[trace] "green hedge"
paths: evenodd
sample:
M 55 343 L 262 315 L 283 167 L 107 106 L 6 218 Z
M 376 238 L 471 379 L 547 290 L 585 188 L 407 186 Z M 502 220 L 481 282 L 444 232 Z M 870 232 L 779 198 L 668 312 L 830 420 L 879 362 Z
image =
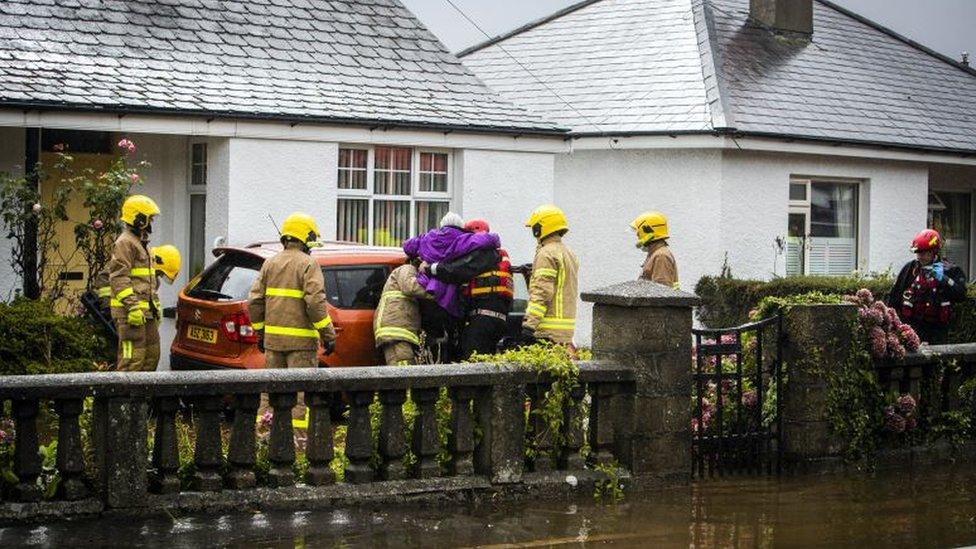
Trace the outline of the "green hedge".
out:
M 105 341 L 85 319 L 60 315 L 55 312 L 50 302 L 19 298 L 9 303 L 0 303 L 0 375 L 14 375 L 83 372 L 96 370 L 96 361 L 103 359 L 105 352 Z
M 769 296 L 782 297 L 793 296 L 815 292 L 826 294 L 846 295 L 855 293 L 859 288 L 867 288 L 878 297 L 887 295 L 895 281 L 891 278 L 857 277 L 802 276 L 779 278 L 769 281 L 745 280 L 728 277 L 704 276 L 696 283 L 695 292 L 703 299 L 698 311 L 698 319 L 704 325 L 711 328 L 718 328 L 735 326 L 748 322 L 749 312 L 757 306 L 762 299 Z M 957 305 L 954 323 L 950 331 L 950 341 L 957 342 L 976 341 L 976 286 L 970 286 L 969 293 L 971 298 L 968 302 Z

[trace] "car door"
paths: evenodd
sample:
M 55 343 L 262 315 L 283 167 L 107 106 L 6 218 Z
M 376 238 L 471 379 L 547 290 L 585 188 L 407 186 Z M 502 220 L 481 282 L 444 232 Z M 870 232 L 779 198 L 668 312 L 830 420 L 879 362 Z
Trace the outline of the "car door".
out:
M 330 315 L 337 330 L 336 350 L 328 357 L 322 356 L 320 360 L 329 366 L 365 366 L 378 365 L 380 362 L 373 335 L 373 325 L 374 311 L 378 305 L 382 290 L 391 269 L 388 264 L 364 264 L 358 265 L 322 266 Z

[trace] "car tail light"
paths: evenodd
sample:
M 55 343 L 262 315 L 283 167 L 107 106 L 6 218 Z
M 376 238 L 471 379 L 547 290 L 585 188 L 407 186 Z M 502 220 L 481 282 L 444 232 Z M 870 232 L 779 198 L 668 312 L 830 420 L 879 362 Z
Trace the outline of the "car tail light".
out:
M 251 344 L 257 343 L 257 336 L 251 324 L 248 314 L 245 312 L 238 312 L 223 317 L 221 321 L 221 328 L 226 338 L 230 341 Z

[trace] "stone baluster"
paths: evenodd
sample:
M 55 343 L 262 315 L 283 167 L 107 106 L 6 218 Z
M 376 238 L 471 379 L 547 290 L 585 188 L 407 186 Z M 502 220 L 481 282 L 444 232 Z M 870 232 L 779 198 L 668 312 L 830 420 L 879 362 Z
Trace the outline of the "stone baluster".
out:
M 379 436 L 379 451 L 382 461 L 380 473 L 381 478 L 385 480 L 396 480 L 405 478 L 406 474 L 403 464 L 403 458 L 406 452 L 405 428 L 403 414 L 403 405 L 406 400 L 406 392 L 402 390 L 380 391 L 380 400 L 382 404 L 382 411 Z
M 450 389 L 450 395 L 452 404 L 449 443 L 451 455 L 450 470 L 451 475 L 470 475 L 474 473 L 473 458 L 474 441 L 473 436 L 473 430 L 474 424 L 471 411 L 472 401 L 475 395 L 475 389 L 470 387 L 455 387 Z
M 525 429 L 525 385 L 520 381 L 518 372 L 499 372 L 493 385 L 478 392 L 475 403 L 475 415 L 483 436 L 475 449 L 474 458 L 475 471 L 479 474 L 486 475 L 493 484 L 517 483 L 522 480 L 524 469 Z
M 29 502 L 38 501 L 41 497 L 40 489 L 36 486 L 36 481 L 41 471 L 41 460 L 39 454 L 37 425 L 38 403 L 37 399 L 13 400 L 13 411 L 16 433 L 13 468 L 18 480 L 14 489 L 14 495 L 17 500 L 23 502 Z
M 292 421 L 292 410 L 297 401 L 296 393 L 271 393 L 268 398 L 273 409 L 273 415 L 270 438 L 269 459 L 271 466 L 268 476 L 268 482 L 270 487 L 279 487 L 295 485 L 295 478 L 293 467 L 296 459 Z
M 194 457 L 195 471 L 193 477 L 193 484 L 195 489 L 201 491 L 219 491 L 222 487 L 222 480 L 220 474 L 220 469 L 223 463 L 222 446 L 220 427 L 221 397 L 209 395 L 197 398 L 194 404 L 194 410 L 196 435 Z
M 614 434 L 613 401 L 616 391 L 616 383 L 592 383 L 591 388 L 591 403 L 589 433 L 592 459 L 596 464 L 605 465 L 613 461 Z
M 152 464 L 155 471 L 155 475 L 152 480 L 151 487 L 154 492 L 162 494 L 174 493 L 180 491 L 180 481 L 178 477 L 179 463 L 178 443 L 176 428 L 176 416 L 178 409 L 178 397 L 159 397 L 155 402 L 156 423 L 152 455 Z
M 373 481 L 374 473 L 369 464 L 369 460 L 372 456 L 372 431 L 370 421 L 369 405 L 373 402 L 374 395 L 373 391 L 356 391 L 350 393 L 350 413 L 348 421 L 346 444 L 346 456 L 350 460 L 345 470 L 345 481 L 351 483 L 367 483 Z
M 529 419 L 529 425 L 534 452 L 534 456 L 531 463 L 533 472 L 548 472 L 553 470 L 554 464 L 552 457 L 554 438 L 553 433 L 545 418 L 538 412 L 543 408 L 545 401 L 545 394 L 549 386 L 548 384 L 534 384 L 530 386 L 531 409 Z
M 148 500 L 148 478 L 147 474 L 148 448 L 147 417 L 148 403 L 145 399 L 136 397 L 96 397 L 93 412 L 94 439 L 96 444 L 97 485 L 107 508 L 113 509 L 146 507 Z
M 563 469 L 572 470 L 578 470 L 584 468 L 584 462 L 581 452 L 583 437 L 583 412 L 582 407 L 585 390 L 582 385 L 577 385 L 570 390 L 569 397 L 564 403 L 564 420 L 563 431 L 565 444 L 560 454 L 559 466 Z
M 230 471 L 225 480 L 226 487 L 236 490 L 251 489 L 257 484 L 254 469 L 256 462 L 255 422 L 260 402 L 260 394 L 239 394 L 234 396 L 234 416 L 228 451 L 228 461 L 230 465 Z
M 58 425 L 57 466 L 61 479 L 58 489 L 59 496 L 66 500 L 76 500 L 81 499 L 87 495 L 87 489 L 82 478 L 84 470 L 84 460 L 79 421 L 79 417 L 83 410 L 83 400 L 79 398 L 55 401 L 55 406 L 59 418 Z
M 440 467 L 436 459 L 440 446 L 437 428 L 437 421 L 435 408 L 438 392 L 438 388 L 425 388 L 423 389 L 413 389 L 411 395 L 418 408 L 419 414 L 414 426 L 413 437 L 413 451 L 417 459 L 413 473 L 416 478 L 432 478 L 441 475 Z
M 309 424 L 307 434 L 306 456 L 309 464 L 305 480 L 307 484 L 314 486 L 328 485 L 335 483 L 335 475 L 331 468 L 330 464 L 334 457 L 334 442 L 330 411 L 331 394 L 326 393 L 305 393 L 306 404 L 309 408 Z

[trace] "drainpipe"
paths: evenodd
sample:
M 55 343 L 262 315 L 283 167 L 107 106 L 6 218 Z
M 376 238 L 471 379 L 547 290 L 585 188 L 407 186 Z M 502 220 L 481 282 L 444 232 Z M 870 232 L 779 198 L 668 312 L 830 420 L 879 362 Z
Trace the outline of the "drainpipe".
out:
M 29 216 L 25 222 L 22 264 L 23 270 L 23 290 L 24 296 L 30 299 L 40 299 L 40 289 L 38 279 L 37 221 L 33 216 Z M 41 128 L 26 128 L 25 164 L 24 166 L 26 185 L 38 190 L 39 182 L 37 168 L 40 157 Z M 29 211 L 33 205 L 27 205 Z

